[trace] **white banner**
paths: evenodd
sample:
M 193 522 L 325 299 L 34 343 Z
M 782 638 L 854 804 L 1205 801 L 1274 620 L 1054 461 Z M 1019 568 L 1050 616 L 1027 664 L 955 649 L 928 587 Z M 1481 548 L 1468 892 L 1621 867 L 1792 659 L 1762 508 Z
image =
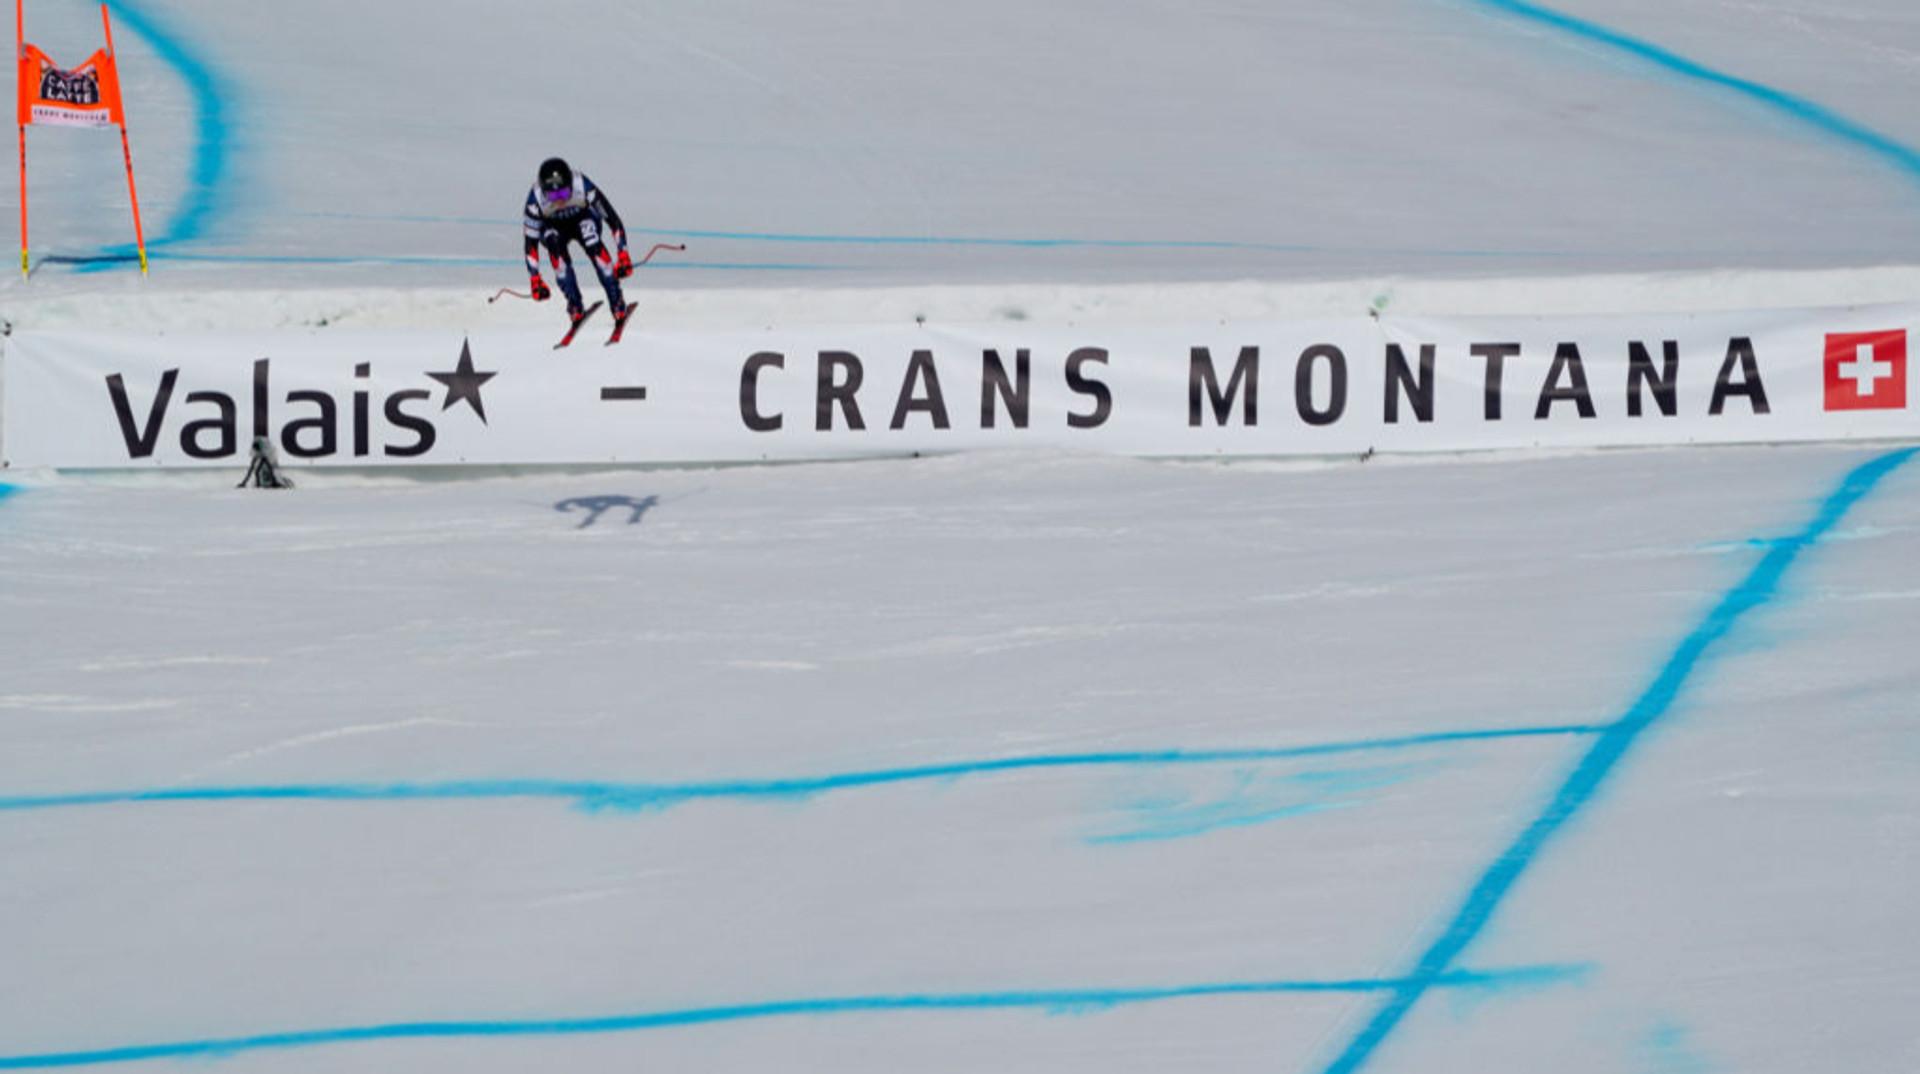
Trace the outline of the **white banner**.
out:
M 92 110 L 62 107 L 57 105 L 35 104 L 30 107 L 31 124 L 38 126 L 58 126 L 96 129 L 101 128 L 110 128 L 117 125 L 105 110 Z
M 633 333 L 612 349 L 588 340 L 556 354 L 547 338 L 518 334 L 315 330 L 244 334 L 146 335 L 19 331 L 5 341 L 0 460 L 13 467 L 235 466 L 258 434 L 273 438 L 288 465 L 651 463 L 820 459 L 988 448 L 1049 447 L 1144 456 L 1298 456 L 1516 448 L 1920 438 L 1920 408 L 1909 385 L 1908 343 L 1920 305 L 1676 316 L 1445 318 L 1075 326 L 1015 322 L 948 326 L 815 327 L 731 333 Z

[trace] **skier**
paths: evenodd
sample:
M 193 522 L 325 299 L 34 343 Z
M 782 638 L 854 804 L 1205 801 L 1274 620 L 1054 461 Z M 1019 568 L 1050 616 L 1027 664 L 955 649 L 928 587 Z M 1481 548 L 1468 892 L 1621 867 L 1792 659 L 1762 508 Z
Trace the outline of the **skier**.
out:
M 543 302 L 552 296 L 540 272 L 538 252 L 544 246 L 567 304 L 568 315 L 575 330 L 591 311 L 585 307 L 567 246 L 578 241 L 591 259 L 615 320 L 615 339 L 632 311 L 622 296 L 619 280 L 631 276 L 634 270 L 622 221 L 608 200 L 584 173 L 575 172 L 564 160 L 556 157 L 542 163 L 525 205 L 524 246 L 534 300 Z M 618 256 L 609 251 L 602 238 L 603 228 L 610 230 Z

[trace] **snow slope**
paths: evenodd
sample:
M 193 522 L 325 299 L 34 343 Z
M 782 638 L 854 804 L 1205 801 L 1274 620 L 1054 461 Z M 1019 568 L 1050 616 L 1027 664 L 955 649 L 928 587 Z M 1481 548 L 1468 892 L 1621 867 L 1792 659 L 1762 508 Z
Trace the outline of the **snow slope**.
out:
M 1571 25 L 1518 0 L 1363 0 L 1335 5 L 1224 2 L 868 3 L 548 4 L 351 2 L 323 7 L 116 0 L 141 179 L 160 267 L 151 287 L 504 285 L 518 282 L 517 211 L 536 161 L 567 154 L 607 186 L 640 237 L 688 242 L 647 284 L 790 286 L 1520 275 L 1909 264 L 1920 233 L 1920 122 L 1904 104 L 1920 86 L 1920 17 L 1898 0 L 1567 3 Z M 36 256 L 89 257 L 127 240 L 124 188 L 114 139 L 64 130 L 31 134 Z M 97 45 L 97 9 L 79 0 L 40 0 L 29 13 L 28 38 L 63 57 Z M 31 285 L 7 284 L 7 302 L 71 285 L 112 294 L 127 284 L 56 263 Z
M 895 463 L 374 484 L 323 478 L 290 495 L 244 494 L 188 482 L 55 482 L 0 502 L 0 863 L 0 1070 L 78 1063 L 166 1068 L 212 1053 L 233 1071 L 610 1069 L 1567 1071 L 1900 1069 L 1913 1060 L 1919 804 L 1909 651 L 1920 480 L 1909 453 L 1819 449 L 1634 454 L 1447 465 L 1213 466 L 994 455 Z M 1370 1039 L 1380 1013 L 1405 997 L 1406 1015 Z M 1468 895 L 1506 867 L 1511 890 Z

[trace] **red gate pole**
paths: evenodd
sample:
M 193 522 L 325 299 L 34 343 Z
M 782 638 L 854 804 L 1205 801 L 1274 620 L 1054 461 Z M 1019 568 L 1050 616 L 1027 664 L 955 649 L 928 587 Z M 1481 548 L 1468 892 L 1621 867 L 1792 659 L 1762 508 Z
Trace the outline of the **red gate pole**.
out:
M 24 117 L 16 117 L 20 120 L 18 129 L 19 135 L 21 239 L 21 269 L 24 280 L 29 274 L 27 177 L 26 172 L 26 138 Z M 16 0 L 16 26 L 17 34 L 16 69 L 19 69 L 25 57 L 24 30 L 24 0 Z M 28 91 L 26 86 L 21 85 L 18 92 L 23 98 Z
M 133 167 L 124 110 L 124 97 L 121 97 L 121 121 L 119 125 L 128 184 L 141 273 L 144 277 L 148 271 L 148 259 L 145 247 Z M 113 44 L 108 6 L 103 0 L 101 10 L 108 55 L 114 62 L 116 96 L 119 95 L 117 60 Z
M 26 173 L 26 142 L 25 125 L 20 125 L 19 132 L 21 226 L 21 253 L 20 262 L 23 279 L 29 277 L 28 228 L 28 215 Z

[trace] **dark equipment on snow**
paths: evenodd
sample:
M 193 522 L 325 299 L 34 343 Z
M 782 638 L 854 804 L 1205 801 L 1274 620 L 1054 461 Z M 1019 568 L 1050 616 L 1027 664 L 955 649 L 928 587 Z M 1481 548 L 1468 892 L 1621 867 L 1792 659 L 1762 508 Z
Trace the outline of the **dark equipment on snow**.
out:
M 264 436 L 256 436 L 252 441 L 249 466 L 246 475 L 236 488 L 254 487 L 272 489 L 293 489 L 293 480 L 281 473 L 276 451 L 270 439 Z

